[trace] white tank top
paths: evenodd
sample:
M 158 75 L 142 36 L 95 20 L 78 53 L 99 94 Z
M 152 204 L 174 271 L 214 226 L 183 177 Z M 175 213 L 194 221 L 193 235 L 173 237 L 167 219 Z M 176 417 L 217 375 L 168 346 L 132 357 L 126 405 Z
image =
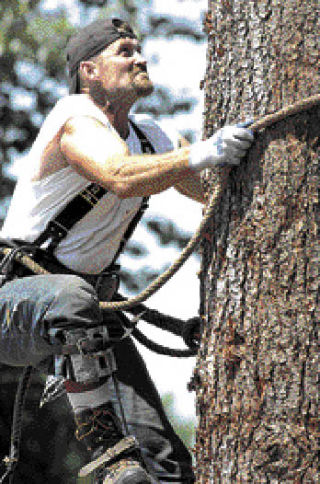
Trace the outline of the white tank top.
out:
M 60 100 L 49 114 L 42 126 L 37 138 L 24 163 L 24 173 L 19 177 L 6 218 L 0 234 L 4 238 L 16 238 L 31 242 L 35 240 L 45 228 L 48 222 L 80 191 L 92 182 L 78 174 L 70 165 L 36 182 L 31 180 L 39 165 L 43 151 L 69 118 L 82 115 L 94 117 L 110 129 L 110 155 L 119 151 L 119 143 L 112 133 L 114 129 L 102 111 L 84 94 L 68 96 Z M 107 192 L 92 210 L 71 228 L 66 238 L 61 241 L 55 252 L 57 259 L 74 271 L 96 275 L 111 263 L 127 227 L 141 205 L 142 197 L 120 199 L 111 192 Z M 171 151 L 176 144 L 150 117 L 142 115 L 129 116 L 143 131 L 152 144 L 156 152 L 161 153 Z M 141 143 L 130 125 L 130 132 L 126 142 L 131 154 L 141 154 Z

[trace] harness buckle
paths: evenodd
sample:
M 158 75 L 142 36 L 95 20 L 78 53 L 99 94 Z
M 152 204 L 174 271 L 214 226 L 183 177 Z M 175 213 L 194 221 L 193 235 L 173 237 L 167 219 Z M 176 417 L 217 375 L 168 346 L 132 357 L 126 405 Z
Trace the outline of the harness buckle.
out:
M 77 341 L 75 345 L 79 352 L 79 354 L 83 356 L 84 357 L 95 358 L 96 356 L 96 354 L 88 354 L 88 353 L 84 351 L 83 342 L 84 344 L 87 340 L 87 338 L 85 336 Z
M 56 238 L 62 238 L 66 236 L 68 232 L 67 228 L 66 228 L 60 223 L 55 220 L 50 220 L 47 227 L 51 237 Z
M 56 220 L 49 221 L 46 230 L 42 233 L 38 239 L 38 244 L 40 240 L 40 244 L 41 246 L 47 239 L 49 242 L 47 250 L 52 253 L 58 245 L 62 239 L 66 237 L 68 233 L 68 229 Z M 45 235 L 44 240 L 41 240 L 41 237 Z
M 104 337 L 91 339 L 87 336 L 84 336 L 77 341 L 75 345 L 80 354 L 84 357 L 94 359 L 98 358 L 109 349 L 110 349 L 111 345 L 110 339 L 106 340 Z

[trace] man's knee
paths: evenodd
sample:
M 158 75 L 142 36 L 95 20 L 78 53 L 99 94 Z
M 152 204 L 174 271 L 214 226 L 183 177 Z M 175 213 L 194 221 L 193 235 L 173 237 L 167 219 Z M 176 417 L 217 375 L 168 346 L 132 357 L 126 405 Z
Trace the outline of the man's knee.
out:
M 44 317 L 50 328 L 64 329 L 71 328 L 79 328 L 95 326 L 102 323 L 102 313 L 99 306 L 99 301 L 95 289 L 82 278 L 74 275 L 52 275 L 52 282 L 56 287 L 55 296 L 47 309 Z
M 36 366 L 40 361 L 50 355 L 55 354 L 62 344 L 58 336 L 66 329 L 87 328 L 101 324 L 102 316 L 99 306 L 99 302 L 94 289 L 87 282 L 80 278 L 72 275 L 47 275 L 45 276 L 34 276 L 17 279 L 6 284 L 0 289 L 1 302 L 0 306 L 1 332 L 0 341 L 1 361 L 8 364 L 19 365 L 32 364 Z
M 77 322 L 87 323 L 90 327 L 94 321 L 100 323 L 102 320 L 102 314 L 100 310 L 98 298 L 93 287 L 80 277 L 74 275 L 56 274 L 45 275 L 31 276 L 13 280 L 9 282 L 0 288 L 1 309 L 12 308 L 19 312 L 19 318 L 27 320 L 34 325 L 38 325 L 39 321 L 45 321 L 47 328 L 53 325 L 50 323 L 65 325 L 73 325 Z
M 47 311 L 45 318 L 50 325 L 49 333 L 52 341 L 60 343 L 64 354 L 56 357 L 56 364 L 61 369 L 57 372 L 62 374 L 65 378 L 79 382 L 98 381 L 102 378 L 111 374 L 116 367 L 109 339 L 107 327 L 101 325 L 103 319 L 97 295 L 93 287 L 79 276 L 61 276 L 64 278 L 65 288 L 62 287 Z

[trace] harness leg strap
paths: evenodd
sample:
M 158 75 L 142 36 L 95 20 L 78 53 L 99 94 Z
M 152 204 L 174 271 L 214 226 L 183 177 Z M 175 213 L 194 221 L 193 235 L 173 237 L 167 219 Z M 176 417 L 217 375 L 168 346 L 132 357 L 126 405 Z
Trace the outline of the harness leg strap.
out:
M 64 359 L 65 378 L 71 380 L 81 383 L 95 382 L 102 378 L 112 375 L 117 369 L 116 363 L 110 341 L 107 326 L 98 326 L 93 328 L 86 328 L 67 330 L 63 330 L 63 337 L 64 343 L 61 349 L 61 354 Z

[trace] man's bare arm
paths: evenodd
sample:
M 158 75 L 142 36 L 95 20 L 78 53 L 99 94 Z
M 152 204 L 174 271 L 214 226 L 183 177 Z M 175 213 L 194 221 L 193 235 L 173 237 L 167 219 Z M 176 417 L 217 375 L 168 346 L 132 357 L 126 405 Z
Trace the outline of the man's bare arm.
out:
M 113 133 L 98 121 L 89 117 L 71 118 L 65 125 L 60 141 L 60 148 L 67 162 L 79 173 L 91 181 L 98 183 L 116 194 L 121 198 L 126 198 L 138 196 L 146 196 L 158 193 L 173 186 L 193 172 L 188 166 L 189 152 L 189 147 L 184 147 L 165 154 L 143 155 L 130 155 L 126 144 L 115 132 Z
M 206 202 L 204 195 L 201 181 L 200 174 L 195 172 L 190 171 L 186 176 L 175 184 L 175 189 L 180 193 L 194 200 L 202 203 Z M 179 143 L 179 147 L 187 147 L 191 144 L 184 138 L 180 136 Z
M 191 173 L 191 174 L 186 176 L 182 181 L 175 184 L 175 189 L 180 193 L 198 202 L 202 203 L 206 203 L 202 185 L 199 175 Z

